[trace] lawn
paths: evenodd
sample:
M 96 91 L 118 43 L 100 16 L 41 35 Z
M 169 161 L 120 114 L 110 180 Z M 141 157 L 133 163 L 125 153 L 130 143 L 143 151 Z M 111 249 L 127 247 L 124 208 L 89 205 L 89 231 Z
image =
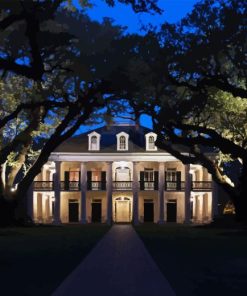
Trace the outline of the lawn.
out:
M 227 229 L 203 228 L 181 225 L 142 225 L 135 228 L 152 256 L 170 283 L 177 295 L 206 295 L 236 295 L 238 296 L 247 295 L 247 231 L 236 229 Z
M 16 228 L 0 229 L 0 267 L 1 295 L 45 296 L 50 294 L 61 282 L 80 262 L 107 231 L 109 227 L 105 225 L 75 225 L 71 226 L 42 226 L 26 228 Z

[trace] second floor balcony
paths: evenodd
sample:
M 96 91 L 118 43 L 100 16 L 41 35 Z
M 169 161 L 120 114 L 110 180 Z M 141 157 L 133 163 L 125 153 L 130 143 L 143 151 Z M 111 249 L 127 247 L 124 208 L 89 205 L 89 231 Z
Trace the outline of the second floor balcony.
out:
M 191 191 L 212 191 L 212 181 L 192 181 L 190 187 Z M 185 191 L 185 181 L 173 181 L 165 180 L 164 189 L 166 191 Z M 60 181 L 60 191 L 81 191 L 81 186 L 80 181 Z M 54 191 L 54 181 L 34 181 L 34 191 Z M 107 188 L 107 181 L 92 181 L 88 180 L 87 183 L 87 191 L 105 191 Z M 133 190 L 133 181 L 112 181 L 112 190 Z M 152 181 L 139 181 L 139 191 L 151 191 L 158 190 L 159 186 L 158 182 Z
M 192 181 L 191 188 L 192 191 L 211 191 L 212 189 L 212 181 Z
M 165 183 L 165 191 L 184 191 L 185 189 L 185 182 L 183 181 L 170 181 L 166 180 Z
M 132 190 L 132 181 L 113 181 L 113 190 Z
M 63 191 L 80 191 L 81 185 L 80 187 L 80 182 L 78 181 L 72 181 L 64 182 L 66 181 L 61 181 L 60 184 L 60 190 Z
M 33 190 L 36 191 L 52 191 L 54 190 L 53 183 L 52 181 L 34 181 L 34 186 Z

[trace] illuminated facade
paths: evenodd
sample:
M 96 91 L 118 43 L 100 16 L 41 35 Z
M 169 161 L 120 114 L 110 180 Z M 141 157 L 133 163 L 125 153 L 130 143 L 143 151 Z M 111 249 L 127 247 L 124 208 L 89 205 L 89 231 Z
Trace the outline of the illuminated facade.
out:
M 199 165 L 184 165 L 169 153 L 159 149 L 155 145 L 156 135 L 150 130 L 141 126 L 129 125 L 115 125 L 101 128 L 69 139 L 62 144 L 51 154 L 48 163 L 44 165 L 42 171 L 36 178 L 30 190 L 28 205 L 30 216 L 38 223 L 85 223 L 98 222 L 102 223 L 121 222 L 127 223 L 132 222 L 136 224 L 145 222 L 164 223 L 170 222 L 181 223 L 209 223 L 213 218 L 217 204 L 217 198 L 216 189 L 209 173 Z

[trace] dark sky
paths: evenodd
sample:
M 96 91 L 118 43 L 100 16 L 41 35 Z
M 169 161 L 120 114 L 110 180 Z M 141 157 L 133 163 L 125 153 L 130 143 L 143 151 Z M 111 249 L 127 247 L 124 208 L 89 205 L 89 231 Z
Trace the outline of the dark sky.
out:
M 127 32 L 132 33 L 138 33 L 142 34 L 141 27 L 150 23 L 156 26 L 166 21 L 173 23 L 178 22 L 182 18 L 189 12 L 191 11 L 195 3 L 200 2 L 197 0 L 159 0 L 158 3 L 159 7 L 163 9 L 164 11 L 162 15 L 153 15 L 146 13 L 134 13 L 130 6 L 119 4 L 112 8 L 106 5 L 104 1 L 98 0 L 90 0 L 94 5 L 93 9 L 88 9 L 87 13 L 92 19 L 96 20 L 101 21 L 103 17 L 109 17 L 114 20 L 115 24 L 119 24 L 127 27 Z M 141 116 L 141 124 L 150 128 L 151 126 L 151 120 L 146 116 Z M 95 128 L 95 127 L 86 128 L 82 128 L 77 132 L 82 132 L 91 129 Z M 78 7 L 78 0 L 73 0 L 74 4 Z

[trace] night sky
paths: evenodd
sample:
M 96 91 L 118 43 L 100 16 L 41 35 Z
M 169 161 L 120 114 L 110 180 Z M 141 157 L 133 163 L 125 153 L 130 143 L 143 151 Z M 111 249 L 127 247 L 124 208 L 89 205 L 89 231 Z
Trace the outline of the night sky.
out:
M 91 9 L 87 9 L 87 14 L 94 20 L 101 21 L 103 17 L 109 17 L 113 19 L 115 24 L 119 24 L 126 27 L 126 33 L 136 33 L 143 34 L 143 31 L 141 31 L 141 26 L 151 24 L 157 26 L 165 22 L 173 23 L 177 22 L 193 9 L 194 4 L 201 1 L 195 0 L 159 0 L 158 4 L 160 8 L 164 10 L 162 15 L 157 14 L 153 15 L 146 13 L 134 13 L 130 6 L 119 4 L 112 8 L 106 5 L 104 1 L 98 0 L 90 0 L 95 6 Z M 151 128 L 152 126 L 150 118 L 146 116 L 141 116 L 141 125 Z M 97 127 L 81 127 L 79 133 L 96 128 Z M 74 3 L 79 9 L 78 0 L 73 0 Z

